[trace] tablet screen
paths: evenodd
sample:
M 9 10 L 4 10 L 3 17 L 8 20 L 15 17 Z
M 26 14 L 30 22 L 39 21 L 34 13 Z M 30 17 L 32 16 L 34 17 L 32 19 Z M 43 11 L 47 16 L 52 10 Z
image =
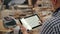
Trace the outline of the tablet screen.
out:
M 26 29 L 31 30 L 39 26 L 40 26 L 41 21 L 40 20 L 37 14 L 33 14 L 35 15 L 30 16 L 20 19 L 23 25 Z

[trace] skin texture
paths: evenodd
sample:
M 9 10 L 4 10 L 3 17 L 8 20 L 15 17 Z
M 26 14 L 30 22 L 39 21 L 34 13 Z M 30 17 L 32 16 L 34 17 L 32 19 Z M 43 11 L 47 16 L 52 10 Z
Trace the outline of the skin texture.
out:
M 24 34 L 28 34 L 28 33 L 25 27 L 23 26 L 21 26 L 21 30 L 23 33 Z

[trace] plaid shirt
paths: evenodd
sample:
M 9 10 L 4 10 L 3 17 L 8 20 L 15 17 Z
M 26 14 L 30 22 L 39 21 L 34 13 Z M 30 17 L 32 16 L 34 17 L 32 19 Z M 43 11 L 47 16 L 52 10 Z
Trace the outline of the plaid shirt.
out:
M 59 12 L 56 12 L 52 15 L 55 15 L 50 19 L 48 20 L 43 24 L 41 33 L 39 34 L 60 34 L 60 16 L 59 18 L 60 14 L 60 10 Z

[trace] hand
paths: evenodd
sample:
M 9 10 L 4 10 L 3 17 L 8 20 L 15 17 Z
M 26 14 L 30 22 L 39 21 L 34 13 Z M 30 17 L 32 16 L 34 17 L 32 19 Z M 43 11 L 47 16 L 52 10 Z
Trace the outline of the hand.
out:
M 28 34 L 28 33 L 25 27 L 23 26 L 21 26 L 21 30 L 23 33 L 24 34 Z
M 23 32 L 27 32 L 26 28 L 23 26 L 21 26 L 21 31 Z

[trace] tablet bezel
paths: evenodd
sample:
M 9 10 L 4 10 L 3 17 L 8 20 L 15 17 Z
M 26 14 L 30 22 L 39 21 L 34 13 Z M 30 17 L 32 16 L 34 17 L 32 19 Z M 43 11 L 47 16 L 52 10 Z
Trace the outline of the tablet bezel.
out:
M 41 21 L 38 15 L 37 14 L 33 14 L 33 15 L 25 17 L 23 18 L 25 19 L 36 15 L 39 19 L 40 21 L 41 23 Z M 40 25 L 38 25 L 32 28 L 33 29 L 34 29 L 42 25 L 40 22 Z M 19 19 L 20 23 L 23 25 L 21 21 L 21 19 Z

